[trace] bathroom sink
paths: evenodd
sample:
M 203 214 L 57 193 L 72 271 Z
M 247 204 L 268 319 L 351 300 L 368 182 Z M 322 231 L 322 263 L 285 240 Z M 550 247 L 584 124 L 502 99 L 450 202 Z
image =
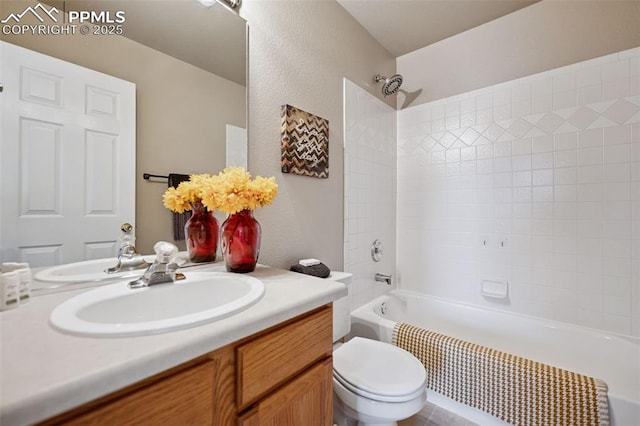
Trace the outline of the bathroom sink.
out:
M 114 256 L 113 258 L 108 258 L 84 261 L 55 266 L 38 271 L 35 275 L 35 279 L 40 281 L 62 283 L 71 283 L 107 280 L 120 278 L 124 276 L 128 277 L 138 276 L 144 274 L 144 268 L 135 270 L 125 271 L 108 274 L 104 271 L 109 268 L 115 266 L 118 262 Z M 149 263 L 153 262 L 155 255 L 144 256 L 144 260 Z
M 78 295 L 57 306 L 50 315 L 50 322 L 55 329 L 71 334 L 95 337 L 116 337 L 135 336 L 160 333 L 196 326 L 228 316 L 247 308 L 259 300 L 264 292 L 264 284 L 254 277 L 223 272 L 188 272 L 184 280 L 137 289 L 130 289 L 127 285 L 130 280 L 126 280 L 100 287 Z

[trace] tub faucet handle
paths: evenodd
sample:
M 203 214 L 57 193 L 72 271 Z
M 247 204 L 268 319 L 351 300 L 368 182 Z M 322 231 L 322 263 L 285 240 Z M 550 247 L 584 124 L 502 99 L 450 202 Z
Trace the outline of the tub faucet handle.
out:
M 376 273 L 375 276 L 375 280 L 379 282 L 384 282 L 388 285 L 391 285 L 392 280 L 392 276 L 379 273 Z

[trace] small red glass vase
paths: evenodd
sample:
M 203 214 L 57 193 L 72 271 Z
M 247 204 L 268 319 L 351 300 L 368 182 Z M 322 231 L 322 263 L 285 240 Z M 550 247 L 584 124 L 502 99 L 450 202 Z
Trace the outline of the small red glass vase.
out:
M 249 210 L 243 210 L 234 214 L 230 214 L 222 225 L 221 238 L 221 249 L 225 262 L 227 271 L 231 272 L 246 273 L 254 270 L 259 256 L 261 237 L 261 227 L 253 215 L 253 211 Z
M 192 204 L 192 214 L 185 224 L 185 236 L 188 254 L 190 261 L 195 263 L 202 262 L 210 262 L 215 261 L 217 253 L 217 247 L 219 235 L 219 226 L 217 220 L 209 210 L 201 202 L 196 202 Z

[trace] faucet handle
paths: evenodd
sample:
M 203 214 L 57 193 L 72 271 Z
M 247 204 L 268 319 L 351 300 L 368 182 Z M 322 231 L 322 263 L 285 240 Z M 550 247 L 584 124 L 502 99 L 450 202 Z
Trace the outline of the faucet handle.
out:
M 168 242 L 162 241 L 158 241 L 154 246 L 154 250 L 156 254 L 156 262 L 165 264 L 171 262 L 176 256 L 178 252 L 178 248 L 173 244 Z

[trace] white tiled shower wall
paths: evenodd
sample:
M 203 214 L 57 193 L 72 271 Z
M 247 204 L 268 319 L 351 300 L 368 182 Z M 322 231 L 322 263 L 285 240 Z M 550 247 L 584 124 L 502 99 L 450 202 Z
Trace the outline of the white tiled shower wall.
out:
M 345 197 L 344 262 L 345 270 L 353 274 L 350 295 L 350 306 L 352 310 L 391 290 L 395 285 L 389 286 L 374 279 L 375 273 L 395 275 L 396 259 L 396 111 L 353 83 L 344 79 L 345 165 Z M 385 247 L 381 262 L 374 262 L 371 257 L 371 245 L 375 239 L 380 239 Z
M 400 288 L 640 337 L 640 47 L 400 111 L 398 115 L 398 262 Z M 491 301 L 478 293 L 481 279 L 501 280 L 509 282 L 509 296 L 507 301 Z

